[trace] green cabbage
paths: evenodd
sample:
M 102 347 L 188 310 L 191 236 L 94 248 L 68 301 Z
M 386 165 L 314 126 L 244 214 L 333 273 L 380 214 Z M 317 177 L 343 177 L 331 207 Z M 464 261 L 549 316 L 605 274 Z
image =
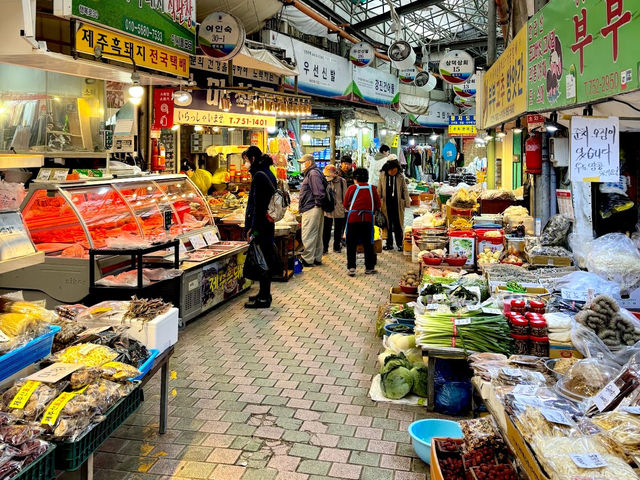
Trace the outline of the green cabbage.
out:
M 413 378 L 411 373 L 406 367 L 398 366 L 382 374 L 381 379 L 381 385 L 384 396 L 390 399 L 399 399 L 404 397 L 410 392 L 413 385 Z
M 382 374 L 389 371 L 394 368 L 401 367 L 410 368 L 411 366 L 404 354 L 402 352 L 397 355 L 393 354 L 388 356 L 384 359 L 384 363 L 381 368 L 380 373 Z
M 425 366 L 418 367 L 413 367 L 410 371 L 413 381 L 412 392 L 419 396 L 423 397 L 427 397 L 427 392 L 429 377 L 428 372 L 428 368 Z

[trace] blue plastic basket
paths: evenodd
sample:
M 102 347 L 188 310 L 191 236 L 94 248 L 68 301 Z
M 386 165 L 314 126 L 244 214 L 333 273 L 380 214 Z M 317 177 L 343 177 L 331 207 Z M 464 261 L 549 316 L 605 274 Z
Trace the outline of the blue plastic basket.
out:
M 0 357 L 0 381 L 4 380 L 30 365 L 48 356 L 51 352 L 54 337 L 62 328 L 58 326 L 49 326 L 50 330 L 49 332 L 32 340 L 26 344 Z
M 141 374 L 133 379 L 137 381 L 142 380 L 151 369 L 157 356 L 159 355 L 159 351 L 156 349 L 150 349 L 150 355 L 148 359 L 139 367 Z

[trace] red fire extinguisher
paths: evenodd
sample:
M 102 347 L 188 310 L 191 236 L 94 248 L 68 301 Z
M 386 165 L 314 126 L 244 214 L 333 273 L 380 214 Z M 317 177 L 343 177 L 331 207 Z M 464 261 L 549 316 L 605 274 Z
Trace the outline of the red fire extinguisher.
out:
M 542 138 L 540 134 L 536 134 L 531 136 L 526 140 L 525 145 L 526 167 L 526 173 L 539 174 L 542 172 Z
M 152 152 L 151 167 L 151 171 L 164 171 L 166 164 L 166 159 L 164 151 L 164 146 L 160 143 L 159 139 L 154 138 L 152 141 Z

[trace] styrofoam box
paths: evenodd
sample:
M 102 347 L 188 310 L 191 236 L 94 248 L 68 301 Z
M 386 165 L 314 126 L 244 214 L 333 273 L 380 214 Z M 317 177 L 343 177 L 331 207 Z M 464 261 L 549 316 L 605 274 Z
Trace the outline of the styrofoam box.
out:
M 161 353 L 178 342 L 178 325 L 179 311 L 176 307 L 148 322 L 142 322 L 137 320 L 127 321 L 123 324 L 130 325 L 128 335 L 144 344 L 148 349 L 156 349 Z

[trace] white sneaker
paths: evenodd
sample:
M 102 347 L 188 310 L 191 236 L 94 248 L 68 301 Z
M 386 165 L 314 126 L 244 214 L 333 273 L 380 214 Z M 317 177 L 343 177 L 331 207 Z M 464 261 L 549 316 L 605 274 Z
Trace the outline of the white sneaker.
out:
M 352 268 L 348 269 L 348 275 L 352 277 L 354 277 L 356 274 L 356 270 L 355 268 Z

